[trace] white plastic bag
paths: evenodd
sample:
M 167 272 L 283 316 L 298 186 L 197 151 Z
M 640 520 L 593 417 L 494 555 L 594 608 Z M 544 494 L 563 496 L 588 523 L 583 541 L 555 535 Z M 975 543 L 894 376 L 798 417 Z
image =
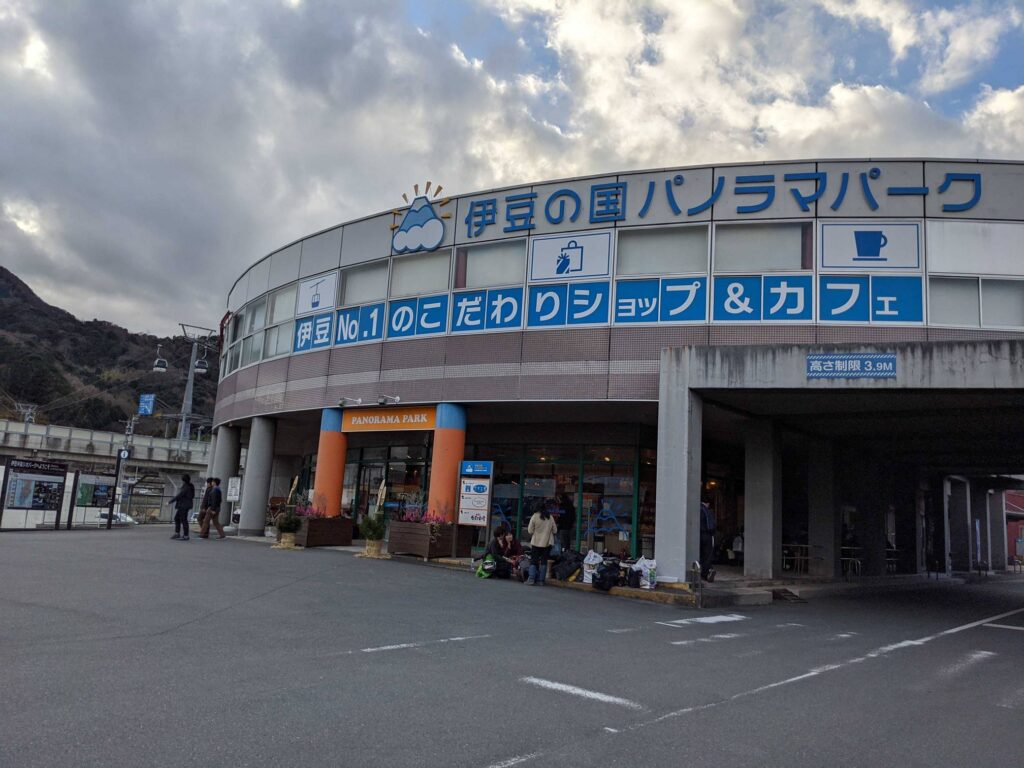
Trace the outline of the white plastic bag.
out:
M 582 577 L 583 584 L 591 584 L 597 566 L 601 564 L 603 559 L 601 555 L 591 550 L 590 550 L 583 560 Z
M 652 589 L 656 586 L 657 581 L 656 568 L 656 561 L 642 556 L 631 567 L 632 569 L 640 572 L 640 584 L 641 588 Z

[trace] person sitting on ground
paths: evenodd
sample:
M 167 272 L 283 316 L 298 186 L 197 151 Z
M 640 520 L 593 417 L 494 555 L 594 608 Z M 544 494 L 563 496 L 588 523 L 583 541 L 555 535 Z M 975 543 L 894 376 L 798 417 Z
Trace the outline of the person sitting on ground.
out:
M 514 567 L 523 553 L 521 545 L 515 538 L 510 529 L 504 522 L 495 529 L 494 536 L 485 553 L 492 556 L 497 566 L 494 575 L 500 578 L 510 578 Z

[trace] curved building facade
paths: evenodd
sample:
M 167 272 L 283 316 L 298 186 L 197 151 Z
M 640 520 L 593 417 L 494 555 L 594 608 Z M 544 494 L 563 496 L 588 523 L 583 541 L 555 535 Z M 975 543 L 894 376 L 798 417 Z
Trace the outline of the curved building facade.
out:
M 702 497 L 714 506 L 721 534 L 734 538 L 750 520 L 748 413 L 743 401 L 709 399 L 702 431 L 702 457 L 686 499 L 667 499 L 664 479 L 666 377 L 663 349 L 721 350 L 717 365 L 738 348 L 807 349 L 800 387 L 918 389 L 897 366 L 906 350 L 939 344 L 971 346 L 1024 339 L 1024 163 L 862 159 L 690 167 L 561 180 L 454 197 L 429 182 L 404 195 L 401 207 L 302 238 L 254 263 L 229 290 L 216 412 L 215 475 L 236 475 L 241 448 L 246 447 L 241 529 L 261 530 L 268 498 L 287 496 L 294 484 L 331 515 L 427 512 L 455 521 L 461 505 L 461 461 L 491 462 L 487 517 L 521 529 L 529 514 L 544 505 L 561 512 L 564 543 L 667 558 L 678 578 L 683 550 L 669 556 L 664 531 L 690 539 L 684 551 L 694 552 L 695 532 L 663 524 L 669 512 L 684 521 Z M 770 530 L 768 572 L 796 553 L 808 560 L 811 506 L 805 478 L 786 481 L 781 469 L 779 506 L 803 510 Z M 778 450 L 807 476 L 806 441 L 782 435 Z M 917 554 L 900 556 L 900 569 L 920 568 L 920 541 Z M 942 470 L 925 461 L 921 473 Z

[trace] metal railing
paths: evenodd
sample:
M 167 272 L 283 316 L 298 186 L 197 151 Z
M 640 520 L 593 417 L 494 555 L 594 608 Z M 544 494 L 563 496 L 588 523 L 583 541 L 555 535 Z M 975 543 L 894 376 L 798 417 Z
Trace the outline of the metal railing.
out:
M 120 433 L 54 425 L 45 425 L 0 419 L 0 449 L 5 447 L 103 457 L 113 457 L 124 442 L 125 436 Z M 178 462 L 193 464 L 206 464 L 210 443 L 202 441 L 132 435 L 133 461 Z

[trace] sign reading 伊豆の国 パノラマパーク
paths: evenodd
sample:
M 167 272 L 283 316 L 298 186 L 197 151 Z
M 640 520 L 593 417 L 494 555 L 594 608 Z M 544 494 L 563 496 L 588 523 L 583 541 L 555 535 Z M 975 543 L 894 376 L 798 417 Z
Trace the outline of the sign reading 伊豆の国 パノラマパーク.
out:
M 342 432 L 421 430 L 433 430 L 435 426 L 435 406 L 415 406 L 413 407 L 390 407 L 371 409 L 356 409 L 343 411 Z

